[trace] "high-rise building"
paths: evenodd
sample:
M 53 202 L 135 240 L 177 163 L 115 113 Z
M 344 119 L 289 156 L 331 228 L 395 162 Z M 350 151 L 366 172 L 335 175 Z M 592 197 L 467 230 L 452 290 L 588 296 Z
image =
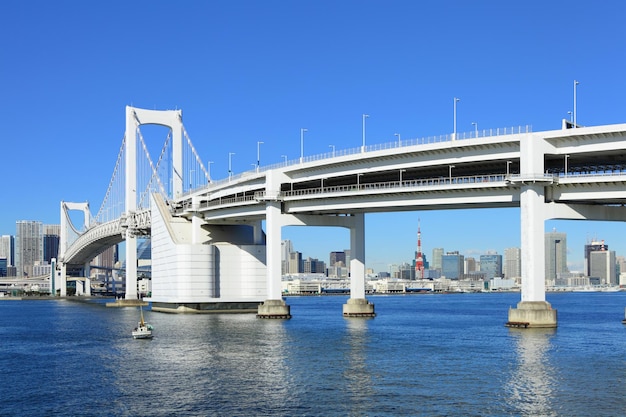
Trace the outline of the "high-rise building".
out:
M 415 270 L 415 279 L 424 279 L 424 269 L 425 269 L 421 246 L 421 233 L 420 222 L 418 218 L 417 242 L 417 247 L 414 266 Z
M 615 251 L 601 250 L 599 251 L 591 251 L 589 255 L 590 275 L 588 276 L 592 279 L 595 278 L 599 279 L 599 284 L 604 285 L 617 285 L 616 272 Z
M 8 276 L 7 271 L 8 266 L 7 259 L 4 257 L 0 257 L 0 277 L 4 277 Z
M 289 240 L 281 240 L 281 274 L 284 275 L 289 273 L 289 267 L 290 253 L 293 252 L 293 243 Z
M 345 252 L 330 252 L 329 261 L 329 266 L 334 266 L 339 262 L 341 262 L 342 266 L 346 266 L 346 256 Z
M 57 258 L 58 256 L 60 237 L 60 225 L 43 225 L 43 260 L 51 264 L 51 258 Z
M 484 273 L 486 280 L 490 280 L 496 277 L 502 277 L 502 255 L 495 253 L 488 253 L 490 254 L 480 255 L 480 271 Z
M 584 269 L 587 276 L 591 276 L 590 255 L 591 251 L 607 251 L 609 248 L 607 244 L 605 244 L 604 240 L 599 241 L 592 241 L 584 246 Z
M 14 261 L 15 263 L 14 256 L 14 237 L 11 235 L 2 235 L 0 238 L 0 257 L 5 258 L 7 262 L 7 266 L 15 266 Z
M 292 252 L 289 254 L 288 273 L 293 274 L 299 273 L 303 272 L 303 268 L 302 255 L 301 253 L 296 251 L 297 252 Z
M 464 267 L 464 256 L 459 254 L 457 250 L 453 252 L 448 252 L 442 256 L 442 275 L 449 279 L 459 279 L 463 277 Z
M 504 274 L 506 279 L 515 279 L 521 277 L 521 249 L 516 247 L 505 249 L 504 254 Z
M 432 252 L 433 253 L 432 260 L 432 264 L 431 268 L 437 270 L 441 272 L 442 270 L 442 259 L 444 252 L 444 248 L 434 248 Z
M 545 233 L 545 277 L 546 281 L 556 282 L 557 277 L 559 273 L 564 273 L 568 271 L 567 264 L 567 239 L 565 233 L 558 232 L 554 231 Z
M 326 273 L 326 267 L 324 262 L 313 258 L 309 257 L 303 261 L 303 273 Z
M 33 267 L 36 261 L 43 261 L 43 226 L 41 222 L 37 221 L 16 221 L 15 251 L 15 260 L 18 277 L 32 276 Z
M 476 266 L 476 262 L 475 258 L 471 257 L 468 257 L 464 259 L 464 272 L 465 274 L 469 274 L 476 271 L 477 270 Z

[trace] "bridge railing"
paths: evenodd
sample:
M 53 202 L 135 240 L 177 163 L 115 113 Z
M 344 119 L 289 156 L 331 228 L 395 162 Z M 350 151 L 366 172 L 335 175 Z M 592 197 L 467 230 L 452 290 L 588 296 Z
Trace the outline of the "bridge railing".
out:
M 370 183 L 359 183 L 337 186 L 321 187 L 299 190 L 292 190 L 283 192 L 284 197 L 313 195 L 331 193 L 343 193 L 355 191 L 365 191 L 372 190 L 377 191 L 389 189 L 429 187 L 447 185 L 463 185 L 498 182 L 505 182 L 508 176 L 505 174 L 490 174 L 486 175 L 455 177 L 440 177 L 425 179 L 417 179 L 398 181 Z
M 210 185 L 220 185 L 240 179 L 244 177 L 264 172 L 275 169 L 321 160 L 383 150 L 438 143 L 449 142 L 453 140 L 464 140 L 497 136 L 529 133 L 533 131 L 531 125 L 525 125 L 492 129 L 474 130 L 474 131 L 451 134 L 393 141 L 377 144 L 356 147 L 352 148 L 335 150 L 328 152 L 285 161 L 261 167 L 235 174 L 228 178 L 211 181 Z M 206 187 L 201 187 L 197 189 L 202 189 Z

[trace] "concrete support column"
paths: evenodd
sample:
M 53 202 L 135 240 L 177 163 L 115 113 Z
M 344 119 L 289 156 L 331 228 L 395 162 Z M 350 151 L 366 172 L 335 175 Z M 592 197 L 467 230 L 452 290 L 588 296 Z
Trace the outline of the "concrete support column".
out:
M 552 328 L 557 326 L 557 311 L 552 309 L 551 304 L 545 301 L 545 254 L 544 223 L 545 219 L 544 202 L 544 184 L 529 184 L 522 186 L 520 197 L 521 224 L 521 249 L 522 277 L 521 302 L 517 304 L 517 308 L 513 308 L 509 310 L 507 326 L 512 327 L 543 327 Z
M 91 296 L 90 277 L 90 263 L 88 262 L 84 264 L 84 269 L 83 267 L 84 273 L 84 279 L 85 277 L 84 283 L 84 287 L 83 292 L 85 296 Z
M 126 236 L 125 240 L 126 250 L 126 283 L 125 300 L 137 300 L 137 242 L 136 237 L 132 234 L 130 230 L 126 230 Z
M 350 298 L 347 303 L 343 305 L 343 315 L 346 317 L 371 317 L 375 316 L 374 309 L 374 305 L 368 302 L 365 297 L 365 238 L 364 213 L 359 213 L 351 216 L 353 221 L 350 227 L 350 241 L 351 245 L 350 252 L 351 257 L 350 264 Z
M 59 292 L 60 297 L 66 297 L 67 295 L 67 275 L 65 262 L 60 264 L 60 269 L 57 282 L 56 281 L 56 285 L 55 292 L 57 287 L 60 291 Z
M 281 279 L 282 279 L 281 266 L 281 230 L 282 226 L 281 213 L 281 206 L 279 201 L 268 201 L 266 204 L 266 260 L 267 282 L 267 299 L 264 303 L 259 305 L 257 317 L 262 318 L 291 318 L 290 307 L 286 304 L 282 298 Z

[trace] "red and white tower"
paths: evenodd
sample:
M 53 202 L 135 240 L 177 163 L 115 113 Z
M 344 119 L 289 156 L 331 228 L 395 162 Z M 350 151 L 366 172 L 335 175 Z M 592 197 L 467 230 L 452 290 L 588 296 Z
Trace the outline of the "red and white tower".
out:
M 420 220 L 418 217 L 417 245 L 416 257 L 415 264 L 415 273 L 416 279 L 424 279 L 424 266 L 422 253 L 421 246 L 421 235 L 420 224 Z

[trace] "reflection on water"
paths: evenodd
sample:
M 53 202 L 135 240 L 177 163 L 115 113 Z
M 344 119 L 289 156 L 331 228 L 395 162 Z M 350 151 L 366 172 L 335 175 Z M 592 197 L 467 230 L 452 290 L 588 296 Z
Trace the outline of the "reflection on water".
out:
M 520 329 L 510 328 L 509 332 L 511 337 L 515 339 L 516 345 L 517 363 L 505 388 L 509 395 L 507 400 L 508 405 L 523 416 L 557 416 L 558 412 L 554 410 L 555 394 L 554 388 L 558 381 L 555 370 L 549 360 L 548 353 L 551 347 L 551 339 L 557 329 Z
M 371 375 L 368 369 L 366 350 L 368 341 L 368 324 L 371 319 L 365 318 L 346 318 L 347 332 L 347 343 L 349 347 L 347 354 L 347 365 L 344 370 L 343 374 L 347 384 L 346 389 L 350 398 L 350 415 L 366 415 L 371 407 L 370 401 L 375 395 L 372 385 Z

